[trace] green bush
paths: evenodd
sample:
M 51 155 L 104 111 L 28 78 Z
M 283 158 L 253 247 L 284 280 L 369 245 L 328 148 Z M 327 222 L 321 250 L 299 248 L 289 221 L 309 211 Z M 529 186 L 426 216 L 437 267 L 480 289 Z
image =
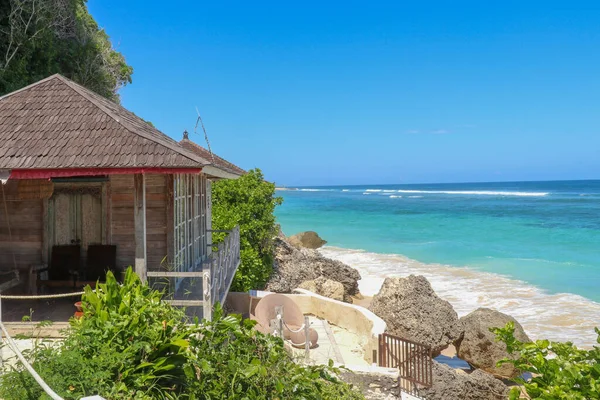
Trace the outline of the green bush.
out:
M 503 328 L 496 328 L 491 330 L 497 335 L 497 340 L 505 343 L 510 354 L 519 353 L 516 360 L 505 359 L 498 364 L 511 363 L 521 372 L 532 374 L 530 379 L 518 378 L 514 381 L 522 386 L 530 399 L 557 400 L 577 400 L 600 399 L 600 347 L 596 346 L 590 350 L 579 349 L 570 342 L 563 343 L 544 340 L 539 340 L 529 343 L 523 343 L 514 338 L 514 323 L 510 322 Z M 522 391 L 516 387 L 511 390 L 510 399 L 515 400 L 519 399 Z M 600 330 L 596 329 L 598 336 L 597 342 L 600 343 Z
M 212 224 L 214 230 L 228 230 L 240 225 L 241 255 L 241 262 L 232 284 L 231 291 L 244 291 L 263 288 L 271 275 L 273 259 L 273 238 L 276 232 L 274 209 L 282 203 L 282 197 L 275 197 L 275 185 L 264 180 L 263 173 L 259 169 L 255 169 L 235 180 L 221 180 L 212 185 Z M 222 233 L 214 233 L 212 242 L 219 243 L 226 235 Z
M 285 351 L 280 339 L 262 334 L 253 329 L 254 323 L 235 315 L 225 316 L 219 306 L 215 307 L 212 322 L 186 324 L 184 311 L 160 302 L 161 293 L 150 289 L 129 269 L 121 286 L 110 272 L 105 284 L 100 284 L 94 293 L 88 286 L 82 298 L 84 316 L 78 320 L 72 319 L 65 341 L 55 346 L 39 344 L 26 354 L 34 368 L 54 391 L 65 399 L 78 399 L 87 395 L 99 394 L 108 399 L 183 399 L 187 400 L 218 399 L 363 399 L 359 393 L 335 377 L 336 370 L 328 366 L 306 367 L 296 364 Z M 0 378 L 0 398 L 7 400 L 31 400 L 48 398 L 22 365 L 18 364 L 13 370 L 6 370 Z

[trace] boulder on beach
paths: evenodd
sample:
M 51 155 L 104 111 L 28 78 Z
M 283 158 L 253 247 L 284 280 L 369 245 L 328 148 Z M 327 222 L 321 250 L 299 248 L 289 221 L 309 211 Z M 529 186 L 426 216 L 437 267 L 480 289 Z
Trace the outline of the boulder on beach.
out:
M 487 308 L 480 308 L 459 319 L 463 325 L 464 333 L 462 339 L 456 342 L 457 351 L 458 357 L 464 360 L 475 368 L 481 369 L 492 374 L 497 377 L 506 378 L 512 378 L 519 374 L 512 364 L 504 364 L 498 368 L 497 362 L 505 358 L 511 358 L 516 359 L 516 354 L 511 355 L 507 352 L 505 343 L 495 341 L 495 335 L 490 330 L 490 328 L 502 328 L 509 322 L 513 321 L 515 328 L 514 337 L 522 342 L 530 342 L 529 338 L 524 331 L 521 325 L 512 317 L 495 310 Z
M 380 291 L 372 300 L 370 310 L 385 321 L 387 325 L 387 332 L 409 340 L 415 341 L 432 347 L 434 358 L 450 344 L 460 338 L 462 331 L 458 316 L 449 302 L 441 299 L 436 295 L 427 279 L 422 276 L 411 275 L 406 278 L 386 278 Z
M 316 232 L 312 231 L 307 231 L 293 235 L 288 238 L 288 241 L 297 248 L 317 249 L 321 247 L 327 243 L 327 242 L 320 237 Z
M 272 275 L 264 290 L 282 293 L 289 293 L 294 289 L 299 287 L 303 282 L 314 280 L 322 276 L 328 279 L 342 284 L 344 291 L 343 300 L 352 303 L 352 296 L 359 295 L 358 282 L 361 278 L 357 270 L 341 262 L 324 257 L 318 251 L 304 248 L 298 249 L 291 244 L 281 233 L 274 241 L 275 250 Z
M 480 370 L 476 370 L 469 373 L 463 371 L 454 369 L 446 365 L 433 361 L 433 386 L 429 388 L 420 388 L 419 393 L 422 397 L 428 400 L 504 400 L 508 398 L 508 387 L 501 381 L 493 377 L 492 375 Z
M 334 281 L 323 276 L 321 276 L 314 280 L 306 281 L 299 285 L 299 287 L 320 295 L 337 300 L 342 301 L 344 300 L 344 286 L 339 282 Z

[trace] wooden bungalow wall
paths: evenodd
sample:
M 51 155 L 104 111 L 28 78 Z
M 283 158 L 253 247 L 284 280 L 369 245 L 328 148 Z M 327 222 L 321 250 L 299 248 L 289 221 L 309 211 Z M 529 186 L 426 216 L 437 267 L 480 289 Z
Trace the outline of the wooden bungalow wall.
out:
M 110 180 L 110 195 L 111 210 L 110 215 L 111 225 L 110 242 L 117 245 L 117 267 L 133 266 L 135 259 L 134 214 L 133 175 L 113 175 Z M 168 204 L 171 194 L 168 193 L 168 183 L 173 177 L 169 175 L 146 175 L 146 231 L 148 266 L 148 270 L 158 270 L 162 261 L 167 255 L 168 214 L 170 209 Z
M 44 206 L 48 202 L 40 199 L 32 200 L 21 200 L 18 195 L 18 181 L 8 181 L 4 189 L 12 236 L 11 241 L 4 206 L 0 197 L 0 270 L 14 270 L 13 255 L 14 251 L 17 268 L 24 272 L 28 271 L 30 266 L 45 263 L 44 256 Z M 133 186 L 133 175 L 116 175 L 111 177 L 106 189 L 107 205 L 103 214 L 108 220 L 109 228 L 105 242 L 117 245 L 117 267 L 133 266 L 135 259 Z M 168 225 L 172 226 L 172 216 L 169 220 L 169 215 L 172 211 L 172 194 L 169 187 L 172 175 L 146 175 L 147 239 L 148 270 L 158 269 L 168 251 Z
M 0 197 L 0 270 L 14 270 L 12 254 L 14 250 L 18 270 L 24 271 L 20 279 L 25 279 L 30 266 L 48 263 L 47 255 L 44 251 L 48 235 L 44 228 L 45 209 L 48 205 L 48 200 L 20 200 L 18 193 L 18 181 L 9 181 L 4 187 L 13 241 L 10 240 L 5 216 L 4 205 Z M 163 262 L 173 264 L 174 240 L 174 218 L 173 175 L 147 174 L 145 178 L 146 186 L 146 237 L 147 267 L 149 271 L 159 270 Z M 133 266 L 135 262 L 134 183 L 134 175 L 112 175 L 105 186 L 102 216 L 107 222 L 108 230 L 102 235 L 105 243 L 117 245 L 117 267 Z M 200 180 L 202 189 L 199 195 L 204 206 L 198 216 L 200 229 L 197 234 L 202 235 L 202 242 L 211 242 L 210 233 L 205 230 L 210 228 L 210 183 L 203 175 Z M 201 253 L 209 251 L 203 243 Z
M 17 190 L 17 181 L 8 181 L 4 186 L 4 190 L 12 239 L 10 238 L 4 203 L 0 196 L 0 269 L 7 270 L 14 270 L 13 253 L 19 270 L 27 270 L 31 264 L 38 264 L 42 263 L 43 231 L 42 217 L 43 213 L 43 200 L 19 200 Z

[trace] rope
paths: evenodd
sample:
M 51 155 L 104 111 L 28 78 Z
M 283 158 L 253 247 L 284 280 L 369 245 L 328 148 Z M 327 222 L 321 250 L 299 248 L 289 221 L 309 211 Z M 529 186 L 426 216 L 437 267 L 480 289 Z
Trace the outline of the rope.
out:
M 53 400 L 65 400 L 52 390 L 36 372 L 33 368 L 27 361 L 19 350 L 16 344 L 10 336 L 3 323 L 0 321 L 0 327 L 6 338 L 7 343 L 11 349 L 15 354 L 23 365 L 36 381 L 42 388 Z
M 289 327 L 285 321 L 283 321 L 283 325 L 290 331 L 294 333 L 296 333 L 300 332 L 304 330 L 305 326 L 304 324 L 297 330 L 295 330 Z
M 9 219 L 9 215 L 7 205 L 6 196 L 5 198 L 4 184 L 0 182 L 0 186 L 1 188 L 4 207 L 6 221 L 9 235 L 9 239 L 11 243 L 13 240 L 10 224 Z M 13 262 L 15 270 L 18 270 L 17 266 L 14 247 L 13 248 L 12 252 L 11 250 Z
M 81 292 L 65 293 L 61 294 L 39 295 L 0 295 L 0 299 L 13 300 L 27 300 L 50 299 L 61 298 L 81 296 L 86 292 Z

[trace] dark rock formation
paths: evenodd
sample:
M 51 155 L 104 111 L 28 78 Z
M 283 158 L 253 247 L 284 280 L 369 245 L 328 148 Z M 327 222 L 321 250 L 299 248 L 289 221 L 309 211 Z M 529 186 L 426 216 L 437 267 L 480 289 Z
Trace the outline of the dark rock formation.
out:
M 306 281 L 314 280 L 321 276 L 340 283 L 344 286 L 344 301 L 352 303 L 351 296 L 359 295 L 358 282 L 361 278 L 357 270 L 341 262 L 324 257 L 315 250 L 307 249 L 298 249 L 288 242 L 284 236 L 280 235 L 275 240 L 275 250 L 272 276 L 266 286 L 266 290 L 281 293 L 289 293 Z
M 305 231 L 289 237 L 288 240 L 291 244 L 298 248 L 318 249 L 327 243 L 326 241 L 319 237 L 317 233 L 313 231 Z
M 470 373 L 453 369 L 446 365 L 441 364 L 433 361 L 433 386 L 430 388 L 421 388 L 418 393 L 428 400 L 504 400 L 508 398 L 508 388 L 503 382 L 480 370 L 476 370 Z
M 506 345 L 501 342 L 496 342 L 494 333 L 490 332 L 490 328 L 501 328 L 511 321 L 515 324 L 515 338 L 522 342 L 529 342 L 530 340 L 519 323 L 515 319 L 510 316 L 494 310 L 486 308 L 480 308 L 460 319 L 464 329 L 464 334 L 462 339 L 456 342 L 458 357 L 466 361 L 475 368 L 481 369 L 492 374 L 497 377 L 506 378 L 511 378 L 516 376 L 518 372 L 512 364 L 505 364 L 499 367 L 496 366 L 497 362 L 505 358 L 511 357 L 515 359 L 517 355 L 509 355 L 506 350 Z
M 380 291 L 373 299 L 370 309 L 372 311 L 386 322 L 388 332 L 406 339 L 412 340 L 432 347 L 434 357 L 440 354 L 443 349 L 460 338 L 462 331 L 457 314 L 448 302 L 438 297 L 425 277 L 411 275 L 406 278 L 386 278 Z

